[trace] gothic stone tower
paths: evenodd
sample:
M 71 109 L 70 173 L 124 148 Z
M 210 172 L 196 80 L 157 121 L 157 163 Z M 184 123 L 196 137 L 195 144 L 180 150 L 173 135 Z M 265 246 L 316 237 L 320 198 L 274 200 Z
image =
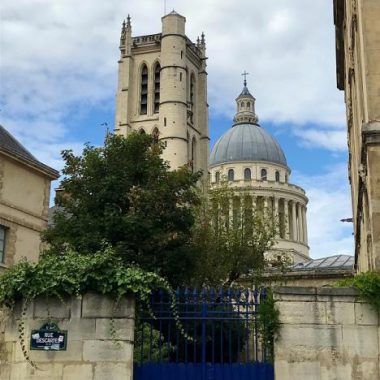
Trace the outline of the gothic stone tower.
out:
M 185 18 L 174 11 L 162 18 L 162 33 L 157 34 L 132 37 L 130 17 L 123 23 L 120 42 L 121 56 L 119 62 L 118 84 L 116 108 L 115 133 L 125 136 L 132 131 L 152 134 L 165 143 L 166 148 L 162 157 L 169 162 L 172 170 L 184 165 L 189 165 L 194 170 L 202 170 L 207 174 L 208 166 L 209 146 L 206 61 L 204 35 L 194 43 L 185 35 Z

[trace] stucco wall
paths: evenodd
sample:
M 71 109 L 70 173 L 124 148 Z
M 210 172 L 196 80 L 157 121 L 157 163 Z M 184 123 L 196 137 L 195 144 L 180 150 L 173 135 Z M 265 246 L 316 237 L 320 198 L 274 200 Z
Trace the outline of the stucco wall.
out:
M 378 314 L 372 307 L 360 299 L 356 290 L 349 288 L 278 287 L 275 292 L 276 304 L 280 312 L 281 329 L 280 336 L 275 345 L 275 367 L 276 379 L 283 380 L 348 380 L 352 379 L 371 380 L 380 379 L 379 364 L 379 340 L 380 334 Z
M 39 172 L 6 156 L 0 155 L 0 225 L 6 228 L 4 262 L 0 264 L 0 272 L 3 267 L 8 267 L 18 262 L 23 258 L 33 261 L 37 261 L 41 250 L 41 244 L 40 233 L 47 227 L 47 222 L 50 192 L 50 178 Z
M 112 300 L 95 294 L 88 294 L 84 296 L 67 300 L 64 304 L 57 300 L 48 303 L 46 299 L 39 299 L 31 304 L 24 318 L 25 324 L 25 340 L 28 350 L 32 329 L 39 329 L 48 319 L 48 312 L 53 321 L 57 323 L 59 328 L 68 332 L 67 350 L 55 352 L 33 351 L 29 352 L 31 360 L 35 361 L 39 369 L 34 369 L 26 362 L 18 339 L 21 309 L 20 305 L 6 318 L 1 318 L 0 329 L 0 380 L 41 380 L 45 379 L 54 380 L 132 380 L 133 363 L 134 315 L 134 299 L 123 299 L 116 309 Z M 111 317 L 114 317 L 115 334 L 111 335 Z M 112 338 L 117 337 L 117 345 Z

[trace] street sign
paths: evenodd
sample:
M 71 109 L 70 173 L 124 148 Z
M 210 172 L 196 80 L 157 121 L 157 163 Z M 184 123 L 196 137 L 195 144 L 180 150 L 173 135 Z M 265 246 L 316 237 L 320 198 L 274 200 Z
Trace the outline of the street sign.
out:
M 66 350 L 67 342 L 67 331 L 59 329 L 56 323 L 48 322 L 41 326 L 41 328 L 37 330 L 32 330 L 31 336 L 30 347 L 31 351 L 32 350 L 59 351 Z

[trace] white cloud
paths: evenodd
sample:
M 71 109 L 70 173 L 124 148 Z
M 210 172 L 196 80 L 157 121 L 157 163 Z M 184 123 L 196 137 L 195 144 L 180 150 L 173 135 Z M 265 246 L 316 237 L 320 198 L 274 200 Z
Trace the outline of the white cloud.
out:
M 344 128 L 344 108 L 341 94 L 335 88 L 334 30 L 331 1 L 310 2 L 306 8 L 303 0 L 290 0 L 286 2 L 241 0 L 237 2 L 228 2 L 195 0 L 188 2 L 168 0 L 167 10 L 174 8 L 187 17 L 187 34 L 194 40 L 202 31 L 206 31 L 208 62 L 210 111 L 232 117 L 234 112 L 234 99 L 241 89 L 242 83 L 241 72 L 245 69 L 251 73 L 249 80 L 250 88 L 257 98 L 257 110 L 261 119 L 279 123 L 286 121 L 293 123 L 300 129 L 307 123 L 323 124 L 331 128 L 337 127 Z M 36 126 L 53 120 L 61 124 L 58 136 L 56 131 L 47 131 L 50 136 L 61 141 L 70 134 L 69 127 L 64 125 L 64 117 L 80 110 L 90 110 L 100 104 L 113 105 L 117 71 L 118 45 L 121 21 L 129 12 L 132 16 L 133 35 L 155 33 L 161 30 L 160 17 L 163 13 L 163 3 L 152 0 L 130 0 L 126 2 L 91 0 L 74 1 L 22 0 L 4 0 L 2 5 L 1 36 L 2 58 L 1 63 L 2 89 L 1 99 L 3 119 L 13 119 L 17 125 L 34 118 Z M 298 134 L 307 144 L 334 150 L 339 146 L 337 133 L 332 140 L 326 131 L 319 137 L 320 131 L 316 131 Z M 29 144 L 26 133 L 22 142 Z M 39 134 L 35 133 L 33 137 L 39 139 Z
M 71 147 L 78 151 L 83 142 L 74 137 L 72 124 L 66 120 L 80 120 L 101 106 L 112 113 L 117 77 L 118 46 L 122 19 L 131 13 L 133 35 L 160 33 L 164 2 L 152 0 L 103 1 L 99 0 L 3 0 L 0 24 L 0 42 L 2 54 L 0 62 L 1 87 L 0 102 L 0 122 L 8 129 L 41 160 L 59 169 L 62 165 L 59 154 L 60 149 Z M 256 109 L 261 120 L 277 124 L 288 122 L 292 125 L 291 130 L 302 144 L 311 147 L 320 147 L 333 151 L 340 151 L 346 149 L 345 123 L 343 94 L 336 89 L 335 68 L 335 41 L 331 1 L 309 1 L 305 7 L 305 0 L 272 0 L 206 1 L 202 0 L 184 1 L 167 0 L 167 12 L 174 8 L 187 17 L 187 34 L 193 41 L 204 30 L 207 44 L 210 112 L 232 118 L 235 110 L 234 100 L 242 86 L 241 71 L 246 70 L 251 73 L 248 79 L 250 89 L 257 99 Z M 339 177 L 343 182 L 332 180 L 337 174 L 332 171 L 319 178 L 299 177 L 295 183 L 303 184 L 310 199 L 308 216 L 311 247 L 314 257 L 351 250 L 352 240 L 346 233 L 350 227 L 339 222 L 340 218 L 350 215 L 349 200 L 345 177 L 339 167 Z
M 347 177 L 347 166 L 343 164 L 338 165 L 333 165 L 326 170 L 325 174 L 313 176 L 306 176 L 299 173 L 293 173 L 292 182 L 296 183 L 304 188 L 309 199 L 307 215 L 309 243 L 311 256 L 314 258 L 324 257 L 337 254 L 353 254 L 353 227 L 352 223 L 344 223 L 339 220 L 352 216 L 351 201 Z

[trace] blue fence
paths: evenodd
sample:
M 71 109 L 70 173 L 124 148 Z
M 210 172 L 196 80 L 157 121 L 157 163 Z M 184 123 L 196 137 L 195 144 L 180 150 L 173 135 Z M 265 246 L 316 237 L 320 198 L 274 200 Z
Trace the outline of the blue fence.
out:
M 237 379 L 243 380 L 247 379 L 273 379 L 273 366 L 267 362 L 268 356 L 268 350 L 260 338 L 258 331 L 257 311 L 260 306 L 260 299 L 265 298 L 265 292 L 229 289 L 225 290 L 205 289 L 199 290 L 177 289 L 174 302 L 179 318 L 176 318 L 173 308 L 173 300 L 166 292 L 162 291 L 152 296 L 151 306 L 154 317 L 150 314 L 140 315 L 137 325 L 135 341 L 135 359 L 134 380 L 198 379 L 202 380 Z

